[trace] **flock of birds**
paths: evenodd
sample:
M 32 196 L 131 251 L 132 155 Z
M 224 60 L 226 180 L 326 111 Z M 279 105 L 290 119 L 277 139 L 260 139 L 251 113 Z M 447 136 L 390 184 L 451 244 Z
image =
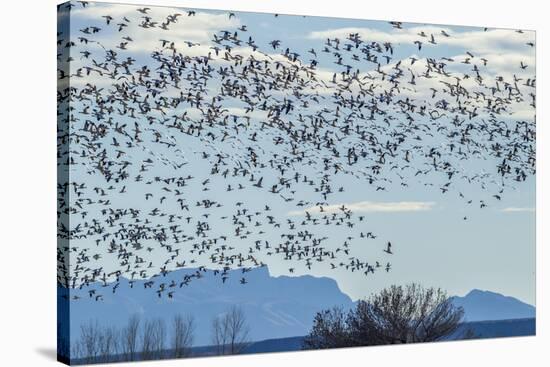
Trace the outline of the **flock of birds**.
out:
M 413 182 L 443 195 L 457 195 L 468 205 L 486 208 L 492 200 L 500 200 L 507 189 L 535 174 L 535 121 L 513 119 L 516 106 L 527 104 L 535 112 L 535 77 L 507 80 L 504 76 L 485 77 L 492 60 L 480 59 L 470 51 L 465 59 L 414 57 L 394 61 L 395 44 L 364 38 L 354 32 L 344 39 L 330 38 L 304 55 L 285 47 L 282 39 L 260 45 L 244 24 L 214 33 L 208 45 L 183 40 L 169 30 L 177 23 L 203 14 L 190 10 L 155 19 L 148 7 L 135 7 L 134 17 L 105 14 L 97 21 L 73 31 L 60 27 L 58 34 L 58 163 L 60 175 L 58 186 L 58 283 L 65 288 L 88 287 L 90 299 L 102 300 L 104 291 L 116 293 L 121 276 L 155 291 L 158 297 L 173 297 L 175 291 L 212 270 L 224 284 L 231 269 L 242 269 L 241 283 L 246 285 L 248 271 L 273 261 L 288 261 L 288 273 L 303 272 L 319 266 L 372 276 L 377 270 L 389 272 L 394 249 L 389 239 L 379 240 L 374 232 L 365 230 L 366 219 L 343 204 L 335 210 L 329 199 L 346 190 L 346 182 L 359 182 L 369 194 L 406 188 Z M 141 41 L 127 30 L 135 25 L 159 38 L 156 48 L 138 58 L 131 47 Z M 354 244 L 379 243 L 379 259 L 363 259 L 354 255 Z M 450 33 L 437 34 L 420 32 L 414 44 L 420 52 Z M 177 282 L 162 281 L 169 271 L 186 267 L 197 269 Z M 475 199 L 455 188 L 464 185 L 480 186 L 488 195 Z M 301 216 L 280 218 L 279 210 L 290 206 L 303 212 Z M 60 5 L 59 12 L 90 6 L 85 0 Z M 330 237 L 335 229 L 347 231 L 345 239 Z M 421 93 L 419 84 L 433 83 L 427 95 Z M 104 45 L 104 34 L 117 41 L 114 47 Z M 518 73 L 530 70 L 523 62 L 517 66 Z M 321 68 L 328 59 L 334 72 Z M 390 22 L 393 28 L 404 28 L 404 23 Z M 450 71 L 456 65 L 462 72 Z

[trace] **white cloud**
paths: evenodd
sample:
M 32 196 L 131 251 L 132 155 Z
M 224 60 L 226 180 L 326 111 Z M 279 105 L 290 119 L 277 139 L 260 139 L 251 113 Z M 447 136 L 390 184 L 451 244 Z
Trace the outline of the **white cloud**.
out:
M 195 16 L 188 16 L 184 8 L 153 7 L 144 14 L 136 10 L 142 7 L 133 5 L 90 3 L 86 8 L 76 8 L 71 14 L 91 21 L 95 26 L 99 20 L 102 31 L 93 37 L 93 41 L 99 41 L 105 48 L 114 49 L 120 43 L 123 36 L 130 35 L 137 42 L 129 42 L 126 47 L 129 51 L 149 53 L 161 49 L 161 39 L 165 39 L 170 42 L 174 42 L 177 48 L 188 42 L 210 44 L 213 34 L 224 29 L 230 30 L 239 26 L 241 22 L 236 18 L 229 18 L 227 14 L 218 14 L 196 11 Z M 144 20 L 145 15 L 157 23 L 152 33 L 150 28 L 144 28 L 139 26 Z M 166 16 L 180 14 L 175 23 L 171 23 L 166 30 L 159 26 L 166 21 Z M 107 28 L 115 30 L 120 22 L 128 24 L 122 32 L 115 32 L 116 36 L 111 33 L 104 33 Z M 108 26 L 102 17 L 108 15 L 114 18 Z M 199 54 L 206 55 L 208 51 L 201 49 Z M 131 21 L 128 23 L 123 20 L 124 16 Z M 192 52 L 199 51 L 193 48 Z
M 523 212 L 535 212 L 535 208 L 531 207 L 508 207 L 501 210 L 501 211 L 506 213 Z
M 310 39 L 319 39 L 336 38 L 345 39 L 351 34 L 359 34 L 362 40 L 366 42 L 370 42 L 374 41 L 379 43 L 390 42 L 394 44 L 405 43 L 412 43 L 416 41 L 421 41 L 424 47 L 436 47 L 439 45 L 446 45 L 460 47 L 467 49 L 474 53 L 488 53 L 493 52 L 500 53 L 506 50 L 516 49 L 520 48 L 528 51 L 531 49 L 534 55 L 534 50 L 525 44 L 528 42 L 534 42 L 535 32 L 527 31 L 520 33 L 513 30 L 504 29 L 476 30 L 461 32 L 455 32 L 448 28 L 437 26 L 428 25 L 399 29 L 393 29 L 387 32 L 371 28 L 361 27 L 352 27 L 332 29 L 321 31 L 310 32 L 306 37 Z M 435 44 L 429 43 L 431 35 L 434 35 Z M 442 31 L 449 35 L 449 37 L 443 36 Z M 421 36 L 421 33 L 425 34 L 425 37 Z
M 405 201 L 397 202 L 380 202 L 362 201 L 362 202 L 334 204 L 326 206 L 315 206 L 299 211 L 291 211 L 286 214 L 291 216 L 304 215 L 306 211 L 311 214 L 323 212 L 324 213 L 336 213 L 342 211 L 343 207 L 347 210 L 351 210 L 353 212 L 406 212 L 429 211 L 437 204 L 433 202 Z
M 410 65 L 410 57 L 400 59 L 393 59 L 391 63 L 379 67 L 383 71 L 391 74 L 395 65 L 399 62 L 415 73 L 417 77 L 414 89 L 401 88 L 400 94 L 407 97 L 431 100 L 431 88 L 440 89 L 442 85 L 440 81 L 455 83 L 454 77 L 460 77 L 464 74 L 475 75 L 471 72 L 475 64 L 478 69 L 480 76 L 486 81 L 494 80 L 497 76 L 514 85 L 514 78 L 519 78 L 518 86 L 523 92 L 527 91 L 527 96 L 530 91 L 523 86 L 524 81 L 535 78 L 535 48 L 528 45 L 529 41 L 535 43 L 535 33 L 531 31 L 518 32 L 514 30 L 503 29 L 477 30 L 457 32 L 445 27 L 427 25 L 386 31 L 370 28 L 350 27 L 311 32 L 305 37 L 310 39 L 319 40 L 338 38 L 342 40 L 348 38 L 350 34 L 358 33 L 363 41 L 367 43 L 374 41 L 380 43 L 389 42 L 393 44 L 408 44 L 412 46 L 414 41 L 422 41 L 422 50 L 411 56 L 418 60 L 414 65 Z M 422 56 L 425 49 L 443 46 L 452 46 L 464 49 L 459 55 L 447 55 L 455 61 L 446 61 L 448 76 L 438 75 L 429 79 L 422 76 L 427 66 L 426 58 Z M 462 79 L 462 86 L 471 91 L 479 88 L 475 79 Z M 523 108 L 523 117 L 533 118 L 533 111 L 528 107 L 529 100 Z M 389 81 L 381 82 L 378 77 L 376 81 L 384 89 L 390 85 Z M 428 43 L 432 34 L 436 44 Z M 410 74 L 405 68 L 405 78 Z M 523 70 L 519 65 L 528 65 Z M 468 58 L 469 65 L 463 63 Z M 469 56 L 466 52 L 472 53 L 474 57 Z M 443 36 L 442 31 L 450 36 Z M 423 38 L 420 34 L 427 35 Z M 332 71 L 328 70 L 327 75 Z
M 343 39 L 347 38 L 351 34 L 358 33 L 363 41 L 368 42 L 376 41 L 374 42 L 411 43 L 420 38 L 417 34 L 420 31 L 415 28 L 401 29 L 390 32 L 386 32 L 370 28 L 360 27 L 348 27 L 344 28 L 330 29 L 323 31 L 315 31 L 308 34 L 307 38 L 316 39 L 338 38 Z M 442 28 L 428 27 L 424 27 L 421 29 L 429 35 L 430 30 L 434 33 L 439 33 Z

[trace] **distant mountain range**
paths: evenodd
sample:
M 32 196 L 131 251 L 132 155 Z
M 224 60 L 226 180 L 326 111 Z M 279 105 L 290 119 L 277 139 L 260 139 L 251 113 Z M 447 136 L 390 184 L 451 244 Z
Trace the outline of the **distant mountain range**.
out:
M 130 290 L 128 280 L 121 278 L 120 285 L 113 296 L 110 286 L 103 291 L 100 285 L 95 285 L 104 296 L 103 301 L 96 302 L 94 298 L 90 298 L 86 287 L 81 290 L 71 290 L 71 296 L 77 295 L 83 299 L 71 302 L 71 332 L 72 336 L 80 334 L 80 324 L 96 319 L 104 325 L 123 326 L 131 314 L 140 314 L 143 319 L 161 317 L 168 320 L 178 313 L 193 315 L 196 322 L 195 345 L 211 344 L 211 323 L 213 318 L 227 310 L 234 304 L 240 305 L 245 313 L 250 327 L 250 339 L 257 340 L 303 335 L 310 329 L 314 315 L 321 310 L 338 305 L 345 307 L 353 307 L 353 301 L 339 289 L 335 280 L 324 277 L 319 278 L 307 275 L 295 277 L 281 276 L 275 278 L 270 275 L 267 267 L 259 267 L 244 274 L 239 270 L 230 271 L 228 278 L 223 285 L 220 277 L 209 270 L 199 279 L 194 279 L 186 286 L 176 289 L 171 300 L 167 298 L 167 292 L 159 299 L 155 291 L 158 287 L 144 289 L 143 281 L 136 281 Z M 195 273 L 196 269 L 181 269 L 156 278 L 155 286 L 162 282 L 168 285 L 173 281 L 179 285 L 185 274 Z M 248 284 L 239 284 L 243 275 L 247 278 Z
M 129 316 L 138 313 L 143 319 L 161 317 L 168 321 L 177 313 L 194 315 L 196 324 L 195 345 L 207 345 L 211 343 L 211 323 L 213 318 L 227 310 L 232 304 L 239 304 L 245 312 L 250 329 L 250 340 L 278 339 L 306 335 L 311 327 L 316 312 L 335 306 L 341 306 L 347 309 L 353 307 L 354 303 L 351 298 L 342 292 L 334 280 L 326 277 L 315 277 L 307 275 L 292 277 L 284 276 L 274 277 L 270 275 L 267 267 L 254 268 L 245 274 L 248 283 L 244 285 L 238 281 L 243 277 L 241 270 L 231 270 L 224 285 L 221 278 L 210 270 L 202 273 L 203 277 L 199 279 L 193 279 L 189 284 L 174 291 L 172 299 L 168 299 L 166 293 L 160 299 L 155 292 L 156 287 L 144 289 L 145 280 L 135 281 L 132 290 L 127 279 L 121 279 L 115 295 L 109 287 L 105 287 L 103 292 L 104 300 L 97 302 L 88 295 L 88 288 L 71 290 L 71 297 L 76 295 L 83 298 L 77 301 L 71 301 L 71 334 L 76 338 L 80 333 L 80 325 L 91 320 L 98 320 L 100 324 L 121 327 L 125 325 Z M 535 308 L 514 298 L 486 291 L 473 290 L 465 296 L 452 298 L 455 304 L 464 308 L 467 321 L 531 318 L 535 317 Z M 168 286 L 173 280 L 178 286 L 185 274 L 195 273 L 196 269 L 181 269 L 156 278 L 156 284 L 163 282 Z M 267 348 L 278 348 L 271 343 Z M 291 338 L 294 345 L 300 341 Z
M 453 297 L 454 304 L 463 308 L 465 312 L 465 317 L 466 321 L 504 320 L 509 319 L 535 318 L 536 313 L 535 307 L 520 301 L 515 298 L 488 291 L 474 289 L 463 297 Z

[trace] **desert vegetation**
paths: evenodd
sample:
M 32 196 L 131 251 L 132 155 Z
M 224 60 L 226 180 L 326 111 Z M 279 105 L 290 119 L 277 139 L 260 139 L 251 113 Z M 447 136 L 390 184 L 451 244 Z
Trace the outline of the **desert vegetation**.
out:
M 315 316 L 312 329 L 304 340 L 304 349 L 320 349 L 375 345 L 397 344 L 440 341 L 456 332 L 463 318 L 463 309 L 454 306 L 451 299 L 443 290 L 434 288 L 424 288 L 416 283 L 403 286 L 392 286 L 383 290 L 367 299 L 358 301 L 354 309 L 346 311 L 338 307 L 322 311 Z M 465 337 L 471 337 L 468 333 Z

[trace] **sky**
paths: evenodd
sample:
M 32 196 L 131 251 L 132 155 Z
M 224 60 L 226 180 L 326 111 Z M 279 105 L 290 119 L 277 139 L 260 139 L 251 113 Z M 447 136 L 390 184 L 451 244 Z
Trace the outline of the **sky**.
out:
M 330 268 L 328 263 L 315 263 L 311 269 L 296 265 L 294 275 L 307 274 L 332 277 L 353 300 L 363 298 L 389 285 L 413 282 L 444 288 L 452 295 L 464 295 L 473 288 L 495 291 L 535 305 L 535 180 L 532 175 L 523 182 L 507 182 L 501 201 L 491 198 L 502 186 L 495 168 L 499 160 L 486 154 L 458 163 L 465 173 L 489 173 L 484 181 L 453 180 L 453 188 L 444 194 L 437 187 L 446 181 L 440 177 L 431 177 L 432 186 L 408 173 L 406 188 L 398 183 L 387 183 L 385 191 L 378 191 L 359 175 L 337 175 L 333 186 L 346 188 L 330 196 L 325 210 L 337 212 L 342 203 L 366 219 L 350 230 L 344 226 L 308 226 L 318 237 L 327 236 L 330 246 L 339 246 L 351 235 L 353 256 L 371 261 L 391 262 L 391 272 L 380 271 L 366 277 L 362 273 Z M 160 20 L 173 13 L 184 14 L 167 30 L 137 27 L 142 14 L 136 10 L 142 6 L 90 3 L 85 8 L 76 2 L 71 12 L 70 37 L 77 45 L 71 49 L 71 72 L 90 64 L 90 59 L 81 56 L 80 51 L 89 49 L 93 60 L 104 56 L 103 48 L 116 50 L 123 58 L 132 57 L 136 65 L 157 67 L 150 54 L 162 50 L 160 40 L 172 40 L 184 55 L 196 56 L 214 52 L 213 34 L 223 30 L 238 31 L 244 40 L 251 36 L 260 50 L 276 60 L 285 60 L 280 53 L 287 47 L 298 54 L 304 64 L 312 60 L 311 48 L 316 51 L 318 63 L 316 74 L 320 80 L 330 82 L 333 73 L 342 71 L 342 67 L 335 64 L 333 55 L 321 52 L 327 38 L 344 40 L 350 33 L 359 33 L 364 40 L 392 43 L 394 50 L 391 61 L 381 67 L 389 69 L 400 61 L 410 70 L 405 73 L 422 73 L 426 58 L 454 58 L 447 68 L 458 75 L 478 64 L 486 80 L 501 76 L 508 80 L 515 76 L 524 80 L 535 77 L 535 48 L 526 44 L 535 40 L 535 32 L 511 30 L 403 23 L 399 30 L 387 22 L 377 21 L 237 12 L 230 18 L 227 11 L 196 10 L 196 16 L 188 17 L 184 8 L 151 8 L 146 15 Z M 226 192 L 228 183 L 236 187 L 239 179 L 226 180 L 212 176 L 209 191 L 202 191 L 201 181 L 211 175 L 200 157 L 206 143 L 182 134 L 166 138 L 175 142 L 176 150 L 146 143 L 123 158 L 133 161 L 154 157 L 150 176 L 193 175 L 184 196 L 191 206 L 190 212 L 183 214 L 196 218 L 205 213 L 211 213 L 212 234 L 227 234 L 233 231 L 231 224 L 214 218 L 233 215 L 236 202 L 244 202 L 251 211 L 260 211 L 267 204 L 277 221 L 302 221 L 306 211 L 315 215 L 320 195 L 305 185 L 299 185 L 293 201 L 287 202 L 263 190 L 251 188 Z M 158 206 L 162 188 L 130 181 L 123 194 L 108 194 L 113 208 L 141 208 L 144 212 Z M 75 245 L 101 255 L 92 265 L 108 271 L 120 267 L 118 259 L 107 252 L 107 246 L 96 246 L 94 238 L 72 240 Z M 93 197 L 93 188 L 109 186 L 98 173 L 87 173 L 91 169 L 84 158 L 71 168 L 71 180 L 86 183 L 88 194 Z M 441 85 L 440 80 L 417 79 L 416 85 L 403 88 L 402 95 L 429 100 L 432 87 Z M 88 83 L 108 89 L 113 85 L 113 78 L 92 73 L 71 79 L 71 87 L 82 88 Z M 527 100 L 512 105 L 505 121 L 523 120 L 533 122 L 536 113 Z M 246 153 L 237 139 L 207 146 L 231 156 L 237 161 L 247 161 Z M 289 274 L 290 263 L 275 256 L 268 257 L 258 254 L 273 276 Z M 240 116 L 249 115 L 253 124 L 267 117 L 259 109 L 247 115 L 242 104 L 234 101 L 225 105 L 229 113 Z M 166 255 L 151 240 L 144 245 L 153 247 L 153 251 L 141 255 L 156 265 L 162 263 Z M 258 150 L 263 147 L 283 156 L 289 152 L 272 144 L 274 135 L 259 136 Z M 101 207 L 90 205 L 87 219 L 75 213 L 71 218 L 71 227 L 88 221 L 95 216 L 101 217 Z M 131 24 L 120 33 L 115 25 L 106 26 L 104 15 L 112 16 L 114 25 L 127 16 Z M 254 247 L 254 237 L 242 240 L 233 239 L 230 244 L 243 251 Z M 207 199 L 224 204 L 217 209 L 193 208 L 194 202 Z M 317 88 L 321 105 L 333 110 L 330 91 Z M 260 236 L 262 240 L 277 243 L 283 230 L 272 229 Z M 263 177 L 266 188 L 278 178 L 267 170 L 256 174 Z M 195 117 L 200 115 L 196 108 L 179 106 L 177 111 Z M 128 43 L 127 50 L 116 49 L 125 33 L 135 41 Z M 196 254 L 184 254 L 180 260 L 195 259 L 199 265 L 208 259 Z M 376 68 L 375 64 L 363 61 L 360 65 L 362 76 Z M 91 37 L 80 31 L 90 26 L 98 26 L 102 30 Z M 299 172 L 312 178 L 316 175 L 315 167 L 302 167 Z M 75 114 L 85 120 L 80 101 L 74 101 Z M 447 143 L 436 134 L 430 144 L 443 147 Z M 115 122 L 132 126 L 133 120 L 118 115 Z M 176 214 L 179 203 L 165 202 L 164 207 Z M 389 240 L 393 246 L 393 256 L 381 251 Z M 377 234 L 376 240 L 359 238 L 360 232 Z M 260 59 L 266 55 L 253 52 L 244 45 L 240 52 L 247 52 Z M 421 32 L 435 35 L 436 44 L 430 44 Z M 85 44 L 77 38 L 84 36 L 100 42 Z M 215 80 L 208 86 L 214 94 L 220 87 Z M 170 161 L 186 162 L 184 166 L 175 170 Z M 280 39 L 281 47 L 275 50 L 269 43 Z M 468 52 L 474 55 L 469 64 L 458 62 L 467 58 Z M 320 106 L 309 106 L 302 109 L 304 115 Z M 479 200 L 487 201 L 488 207 L 480 210 Z M 462 84 L 476 90 L 474 80 Z M 424 39 L 421 51 L 414 42 L 419 39 Z M 459 193 L 474 201 L 469 206 Z M 145 192 L 153 193 L 151 200 L 144 200 Z M 107 147 L 109 154 L 116 154 L 114 147 Z M 155 219 L 167 226 L 165 217 Z M 311 151 L 312 157 L 318 157 L 320 152 Z M 246 24 L 246 32 L 237 29 Z M 420 60 L 411 65 L 411 57 Z M 146 135 L 147 122 L 142 120 Z M 519 85 L 528 94 L 530 89 Z M 488 61 L 484 68 L 482 58 Z

